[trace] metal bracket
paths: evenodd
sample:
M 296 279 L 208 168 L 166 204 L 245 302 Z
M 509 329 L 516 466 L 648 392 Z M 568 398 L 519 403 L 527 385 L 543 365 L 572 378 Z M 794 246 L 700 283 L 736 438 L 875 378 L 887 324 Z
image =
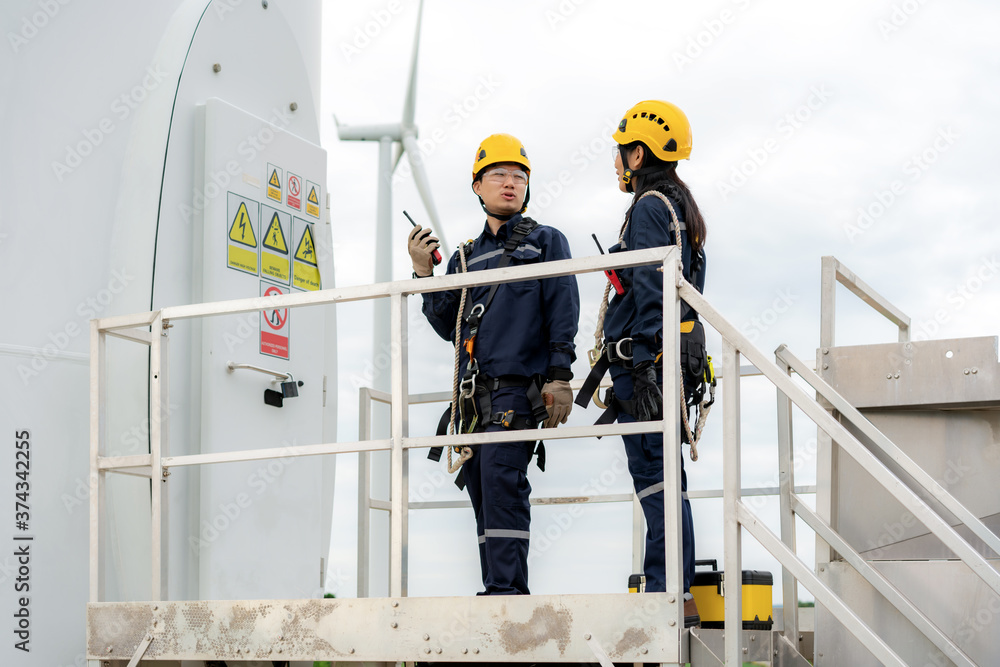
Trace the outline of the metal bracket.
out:
M 588 633 L 584 636 L 588 646 L 594 655 L 598 660 L 602 667 L 613 667 L 612 661 L 598 641 L 595 639 L 591 633 Z
M 718 665 L 718 667 L 724 667 L 724 661 L 717 656 L 706 643 L 699 634 L 699 631 L 692 629 L 689 633 L 689 658 L 692 664 L 705 665 L 711 667 Z
M 127 666 L 128 667 L 136 667 L 151 643 L 153 638 L 152 634 L 146 634 L 142 640 L 141 640 Z
M 775 633 L 774 642 L 774 650 L 776 658 L 776 664 L 782 667 L 809 667 L 810 663 L 799 651 L 785 635 Z

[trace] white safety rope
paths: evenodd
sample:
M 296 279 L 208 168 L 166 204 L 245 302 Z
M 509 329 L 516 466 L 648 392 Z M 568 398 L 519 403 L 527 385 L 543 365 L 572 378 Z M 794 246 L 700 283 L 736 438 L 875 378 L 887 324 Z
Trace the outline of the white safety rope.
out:
M 463 288 L 457 313 L 455 329 L 455 347 L 453 385 L 453 390 L 448 430 L 448 434 L 454 434 L 455 428 L 455 413 L 459 398 L 459 378 L 462 323 L 468 288 Z M 449 473 L 456 473 L 474 454 L 469 446 L 453 447 L 459 455 L 458 461 L 453 464 L 452 457 L 452 447 L 447 448 L 447 461 Z M 467 273 L 467 265 L 464 250 L 464 245 L 459 244 L 459 251 L 460 262 L 463 273 Z
M 689 457 L 693 462 L 698 460 L 697 444 L 700 439 L 708 413 L 711 407 L 711 402 L 703 400 L 699 407 L 699 417 L 693 434 L 689 423 L 687 406 L 684 387 L 684 376 L 683 367 L 679 367 L 680 398 L 682 422 L 690 445 Z M 675 242 L 678 248 L 683 252 L 682 239 L 680 232 L 680 225 L 678 217 L 671 203 L 667 197 L 658 191 L 648 191 L 642 195 L 640 199 L 649 195 L 657 196 L 665 203 L 670 213 L 674 228 Z

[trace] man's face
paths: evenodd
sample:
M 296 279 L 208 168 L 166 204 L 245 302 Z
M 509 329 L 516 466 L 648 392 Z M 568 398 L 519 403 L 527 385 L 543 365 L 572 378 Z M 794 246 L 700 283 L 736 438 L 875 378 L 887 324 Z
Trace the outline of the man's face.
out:
M 503 215 L 515 214 L 521 210 L 527 189 L 526 171 L 523 166 L 516 163 L 500 163 L 489 166 L 483 173 L 482 178 L 472 184 L 474 192 L 482 198 L 489 212 Z

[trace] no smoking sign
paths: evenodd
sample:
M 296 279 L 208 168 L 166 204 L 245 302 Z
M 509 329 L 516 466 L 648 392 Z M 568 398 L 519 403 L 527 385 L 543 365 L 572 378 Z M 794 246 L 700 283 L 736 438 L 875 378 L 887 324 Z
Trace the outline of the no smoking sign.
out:
M 301 210 L 301 179 L 297 174 L 288 173 L 286 206 L 297 210 Z

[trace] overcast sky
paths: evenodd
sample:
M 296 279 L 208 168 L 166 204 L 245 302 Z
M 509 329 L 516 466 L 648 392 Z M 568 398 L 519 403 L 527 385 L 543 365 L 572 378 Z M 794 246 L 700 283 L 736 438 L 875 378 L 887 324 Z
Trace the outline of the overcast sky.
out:
M 730 0 L 707 3 L 619 2 L 600 0 L 488 3 L 427 0 L 423 25 L 416 118 L 434 197 L 450 244 L 479 235 L 485 219 L 469 187 L 472 155 L 483 136 L 509 131 L 523 140 L 532 161 L 530 215 L 565 232 L 575 257 L 596 254 L 590 233 L 611 244 L 630 199 L 616 188 L 609 135 L 627 108 L 645 98 L 667 99 L 687 112 L 694 134 L 692 157 L 678 168 L 698 201 L 708 224 L 706 297 L 768 355 L 782 342 L 808 362 L 818 346 L 820 257 L 833 254 L 912 318 L 914 338 L 992 336 L 1000 332 L 1000 228 L 991 220 L 998 208 L 996 147 L 1000 146 L 1000 54 L 994 45 L 1000 7 L 984 1 L 941 3 L 893 0 L 804 3 L 787 0 Z M 331 114 L 348 124 L 399 122 L 403 105 L 416 17 L 416 2 L 362 0 L 327 6 L 324 18 L 323 143 L 329 154 L 337 286 L 373 281 L 377 151 L 376 144 L 339 142 Z M 570 517 L 565 508 L 534 509 L 530 586 L 535 593 L 623 591 L 630 568 L 630 507 L 600 505 Z M 480 589 L 472 510 L 431 510 L 410 515 L 410 595 L 470 594 Z M 623 453 L 619 437 L 599 443 L 563 442 L 551 445 L 548 472 L 528 471 L 536 496 L 581 494 L 604 473 L 608 493 L 630 490 L 628 474 L 616 474 Z M 357 386 L 370 383 L 372 308 L 362 304 L 339 307 L 340 438 L 357 439 Z M 759 378 L 743 383 L 743 486 L 775 485 L 774 395 Z M 339 460 L 331 587 L 339 595 L 354 595 L 356 472 L 351 456 Z M 413 392 L 448 390 L 452 350 L 423 324 L 417 297 L 410 298 L 410 387 Z M 837 343 L 883 343 L 897 339 L 892 325 L 839 288 Z M 394 188 L 394 278 L 409 276 L 404 208 L 419 221 L 428 220 L 410 176 L 401 166 Z M 721 409 L 711 420 L 698 463 L 686 462 L 692 489 L 721 487 Z M 439 468 L 414 452 L 410 486 L 413 499 L 463 498 Z M 721 558 L 721 502 L 694 502 L 699 558 Z M 590 275 L 581 279 L 582 315 L 575 372 L 584 375 L 602 281 Z M 803 423 L 795 435 L 805 453 L 798 483 L 814 483 L 814 463 L 807 442 L 816 432 Z M 749 536 L 744 541 L 744 565 L 780 572 Z M 431 434 L 439 407 L 413 411 L 411 435 Z M 598 411 L 574 411 L 570 425 L 592 424 Z M 761 509 L 776 530 L 776 498 Z M 812 558 L 812 540 L 800 536 L 804 555 Z M 719 353 L 718 336 L 710 334 L 710 353 Z

